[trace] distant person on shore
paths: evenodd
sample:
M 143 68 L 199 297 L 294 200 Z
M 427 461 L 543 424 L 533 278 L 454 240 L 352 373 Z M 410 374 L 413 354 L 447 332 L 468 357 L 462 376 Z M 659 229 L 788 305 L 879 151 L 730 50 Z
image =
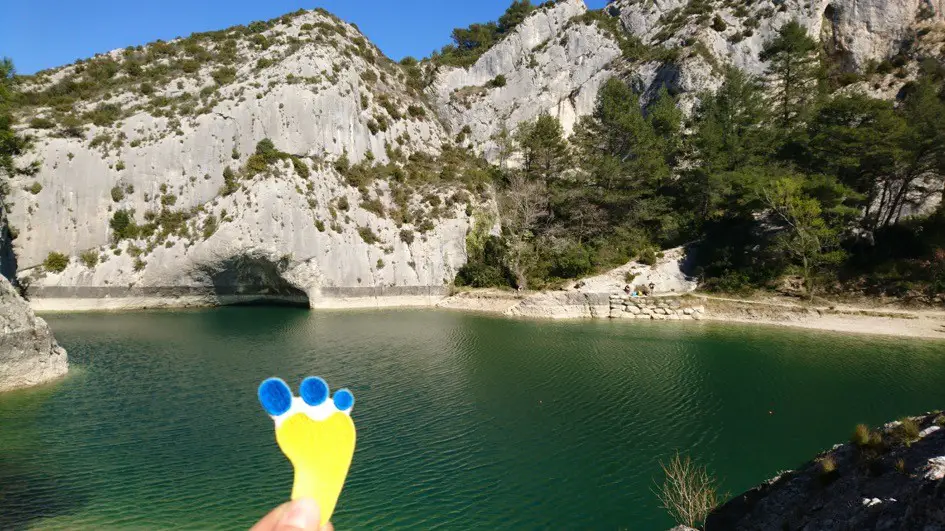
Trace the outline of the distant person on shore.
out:
M 260 520 L 257 524 L 252 527 L 251 531 L 334 531 L 331 522 L 320 528 L 319 524 L 321 519 L 320 510 L 315 501 L 310 499 L 300 499 L 291 502 L 287 502 L 274 509 Z

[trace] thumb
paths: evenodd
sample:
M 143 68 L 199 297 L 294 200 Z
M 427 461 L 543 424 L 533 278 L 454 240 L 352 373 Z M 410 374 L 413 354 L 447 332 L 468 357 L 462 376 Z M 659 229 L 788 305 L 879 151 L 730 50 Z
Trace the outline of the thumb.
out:
M 281 517 L 273 528 L 273 531 L 319 531 L 321 517 L 319 507 L 313 499 L 299 499 L 290 503 L 283 512 Z

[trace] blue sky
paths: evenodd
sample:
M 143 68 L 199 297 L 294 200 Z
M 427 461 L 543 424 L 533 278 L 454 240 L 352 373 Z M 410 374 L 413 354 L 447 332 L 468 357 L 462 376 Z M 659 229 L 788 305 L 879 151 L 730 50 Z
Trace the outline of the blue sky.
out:
M 317 1 L 263 0 L 145 0 L 141 1 L 89 0 L 33 0 L 26 2 L 2 1 L 5 20 L 0 35 L 0 56 L 12 57 L 19 73 L 30 74 L 43 69 L 70 63 L 77 59 L 118 48 L 205 31 L 272 18 L 302 8 L 323 7 L 347 21 L 356 23 L 362 31 L 389 56 L 397 60 L 406 55 L 424 56 L 448 43 L 451 28 L 496 19 L 507 8 L 512 0 L 321 0 Z M 603 7 L 607 0 L 584 0 L 592 10 Z

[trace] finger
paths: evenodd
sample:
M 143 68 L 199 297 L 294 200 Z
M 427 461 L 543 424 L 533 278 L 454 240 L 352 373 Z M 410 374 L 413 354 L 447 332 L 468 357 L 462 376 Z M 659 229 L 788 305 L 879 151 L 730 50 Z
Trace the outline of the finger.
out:
M 271 531 L 275 526 L 283 515 L 285 509 L 289 506 L 289 502 L 286 502 L 271 511 L 252 527 L 250 531 Z
M 292 502 L 286 508 L 273 529 L 273 531 L 319 531 L 321 518 L 320 514 L 320 510 L 316 502 L 311 499 L 300 499 Z

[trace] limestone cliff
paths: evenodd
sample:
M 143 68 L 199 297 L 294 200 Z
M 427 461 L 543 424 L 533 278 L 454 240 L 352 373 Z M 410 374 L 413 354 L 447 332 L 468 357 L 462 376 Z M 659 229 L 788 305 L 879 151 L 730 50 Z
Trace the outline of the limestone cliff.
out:
M 321 10 L 292 13 L 275 20 L 115 51 L 35 76 L 26 87 L 30 104 L 20 117 L 36 140 L 34 151 L 20 165 L 35 162 L 36 174 L 14 180 L 11 222 L 20 234 L 15 246 L 21 274 L 29 277 L 34 299 L 81 298 L 114 307 L 213 303 L 270 298 L 316 306 L 337 298 L 366 297 L 374 304 L 386 295 L 404 295 L 420 302 L 439 295 L 465 261 L 465 238 L 478 218 L 494 219 L 495 205 L 487 181 L 466 158 L 466 147 L 494 162 L 501 156 L 496 137 L 545 112 L 561 118 L 567 132 L 593 108 L 599 87 L 613 75 L 629 81 L 647 102 L 663 86 L 679 96 L 680 106 L 691 112 L 701 94 L 719 87 L 723 66 L 730 64 L 759 75 L 766 69 L 757 52 L 787 20 L 797 19 L 822 43 L 837 69 L 858 76 L 848 87 L 892 98 L 916 74 L 919 59 L 941 56 L 943 0 L 842 0 L 737 2 L 717 0 L 614 0 L 603 11 L 588 11 L 582 0 L 563 0 L 543 4 L 467 68 L 439 66 L 432 60 L 415 67 L 396 65 L 370 44 L 357 28 Z M 873 66 L 899 56 L 894 71 Z M 40 266 L 50 256 L 54 267 Z
M 323 12 L 302 12 L 264 25 L 121 51 L 38 76 L 28 90 L 44 97 L 86 81 L 94 67 L 119 70 L 107 80 L 118 88 L 77 102 L 71 115 L 58 116 L 54 105 L 37 107 L 34 117 L 61 125 L 29 131 L 37 137 L 32 156 L 40 164 L 38 174 L 15 181 L 11 222 L 22 233 L 17 245 L 21 274 L 31 276 L 31 291 L 39 301 L 50 298 L 111 299 L 112 306 L 145 306 L 175 296 L 182 305 L 271 296 L 308 304 L 330 296 L 427 295 L 441 291 L 465 260 L 465 237 L 473 213 L 489 207 L 488 195 L 473 195 L 436 174 L 436 163 L 422 164 L 438 154 L 446 136 L 433 111 L 405 84 L 407 76 L 348 25 Z M 71 257 L 64 268 L 38 267 L 53 252 Z M 382 173 L 374 170 L 393 159 L 410 162 L 411 168 Z M 277 153 L 267 161 L 252 158 L 264 138 Z M 147 82 L 149 70 L 163 65 L 176 74 Z M 66 125 L 73 115 L 94 116 L 84 130 Z M 129 79 L 136 61 L 149 65 L 139 79 Z M 123 235 L 115 216 L 126 226 L 148 228 Z M 207 55 L 203 62 L 186 58 Z
M 540 8 L 517 27 L 513 33 L 485 53 L 475 64 L 468 68 L 447 67 L 437 71 L 432 89 L 438 109 L 451 130 L 459 132 L 466 128 L 471 141 L 494 160 L 496 148 L 493 137 L 504 129 L 512 132 L 520 122 L 532 120 L 544 112 L 560 118 L 566 131 L 570 132 L 579 117 L 592 112 L 600 85 L 615 74 L 610 65 L 621 53 L 616 41 L 596 26 L 577 20 L 588 11 L 582 0 L 565 0 L 548 7 Z M 507 79 L 503 87 L 489 86 L 498 75 Z

